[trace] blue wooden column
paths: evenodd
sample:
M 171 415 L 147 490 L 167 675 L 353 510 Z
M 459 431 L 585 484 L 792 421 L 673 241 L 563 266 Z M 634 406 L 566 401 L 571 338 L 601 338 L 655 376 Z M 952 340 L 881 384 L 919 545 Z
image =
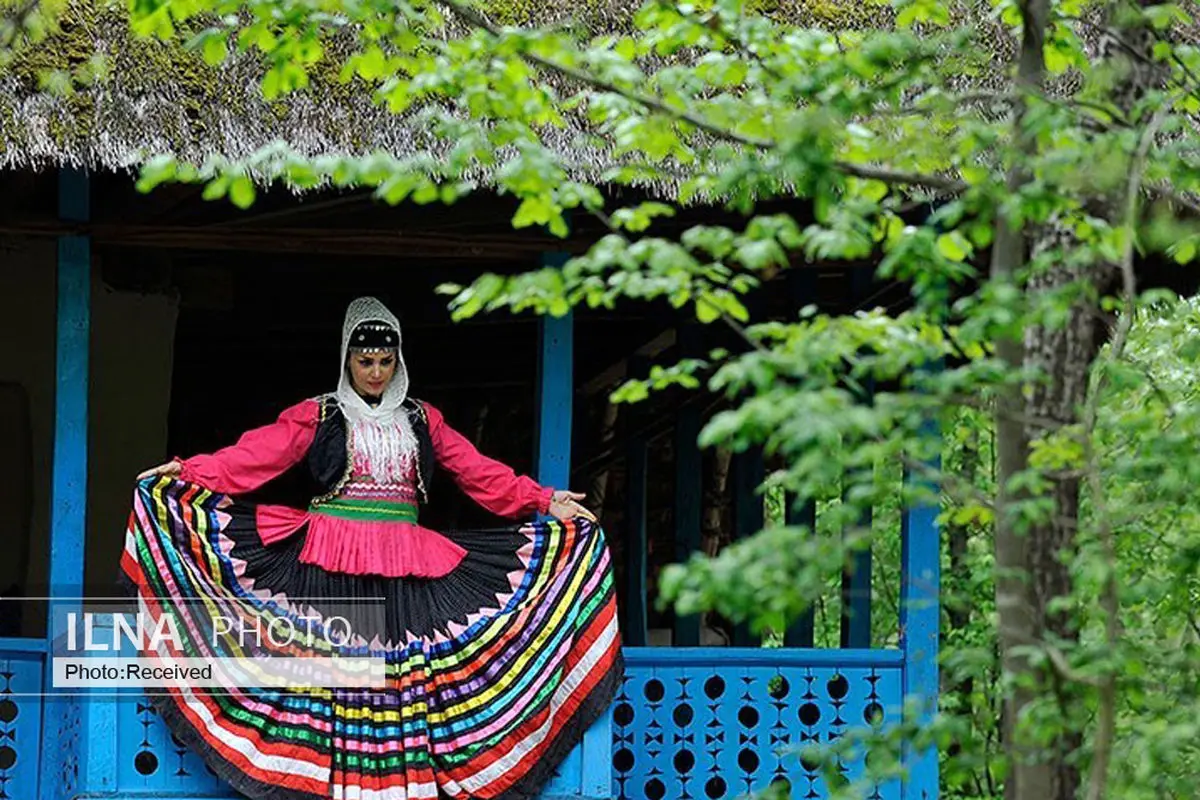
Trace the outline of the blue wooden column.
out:
M 55 424 L 54 430 L 49 582 L 53 596 L 78 597 L 82 591 L 84 571 L 84 543 L 88 453 L 88 408 L 90 309 L 90 241 L 88 236 L 68 235 L 58 238 L 56 344 Z M 64 170 L 59 177 L 59 214 L 62 221 L 85 222 L 89 219 L 89 180 L 85 173 Z
M 536 461 L 537 479 L 541 484 L 560 489 L 569 489 L 574 395 L 573 342 L 573 313 L 560 317 L 539 317 L 539 350 L 537 382 L 538 392 L 537 406 Z M 560 267 L 568 259 L 565 253 L 548 253 L 543 256 L 543 266 Z
M 88 460 L 88 411 L 91 284 L 90 238 L 82 235 L 66 235 L 58 237 L 56 277 L 56 348 L 55 405 L 48 578 L 47 635 L 51 640 L 59 628 L 54 621 L 58 613 L 78 606 L 83 591 Z M 77 696 L 54 694 L 52 656 L 46 662 L 42 728 L 43 742 L 39 796 L 44 800 L 61 800 L 75 796 L 80 787 L 83 770 L 81 760 L 88 732 L 82 730 L 82 704 Z M 90 217 L 90 183 L 86 172 L 65 169 L 58 174 L 58 210 L 61 221 L 85 223 Z
M 801 614 L 785 631 L 784 641 L 785 647 L 810 648 L 814 646 L 815 617 L 814 610 L 810 607 Z M 816 507 L 814 502 L 810 500 L 800 506 L 793 495 L 789 494 L 785 500 L 785 521 L 788 526 L 806 526 L 813 536 L 816 530 Z
M 851 554 L 849 566 L 842 575 L 840 644 L 844 648 L 867 648 L 871 647 L 872 583 L 872 553 L 870 547 L 866 547 Z M 848 300 L 852 312 L 858 309 L 860 303 L 868 300 L 874 276 L 874 267 L 860 267 L 852 270 L 848 284 Z M 869 383 L 854 393 L 856 402 L 869 405 L 874 401 L 874 385 Z M 872 524 L 873 514 L 871 508 L 863 508 L 855 524 L 858 528 L 869 529 Z M 871 475 L 865 470 L 854 477 L 861 479 L 872 479 Z
M 901 542 L 902 576 L 900 602 L 901 648 L 904 660 L 902 691 L 905 699 L 919 701 L 921 709 L 918 722 L 929 723 L 936 711 L 939 689 L 938 655 L 940 611 L 940 533 L 937 521 L 938 510 L 935 499 L 932 504 L 912 505 L 902 515 Z M 905 783 L 904 800 L 924 800 L 938 797 L 939 770 L 937 750 L 932 748 L 923 752 L 906 753 L 910 778 Z M 905 479 L 907 484 L 922 483 L 932 489 L 938 488 L 906 470 Z M 924 430 L 934 442 L 940 437 L 937 426 L 930 421 Z M 940 457 L 925 460 L 934 468 L 940 467 Z
M 787 279 L 788 290 L 791 297 L 793 313 L 797 314 L 806 304 L 814 304 L 818 302 L 818 273 L 815 268 L 793 268 L 788 274 Z M 785 632 L 784 643 L 786 647 L 811 648 L 814 644 L 815 620 L 814 610 L 810 607 L 791 623 Z M 816 503 L 811 500 L 799 506 L 795 494 L 789 493 L 785 497 L 785 523 L 790 526 L 804 526 L 808 528 L 811 535 L 816 536 Z
M 872 550 L 868 545 L 851 553 L 848 568 L 843 571 L 841 591 L 841 610 L 840 645 L 844 648 L 870 648 L 872 638 Z M 873 521 L 873 510 L 869 506 L 862 509 L 854 525 L 860 529 L 870 529 Z M 857 402 L 869 405 L 873 402 L 874 388 L 870 383 L 856 397 Z M 856 478 L 872 480 L 874 476 L 865 468 Z
M 765 520 L 764 507 L 764 497 L 757 491 L 765 478 L 765 468 L 762 447 L 754 446 L 733 456 L 732 467 L 734 509 L 734 541 L 747 539 L 763 529 Z M 734 626 L 732 644 L 737 647 L 757 647 L 761 643 L 752 633 L 747 623 L 739 623 Z
M 697 442 L 702 428 L 701 410 L 693 393 L 686 393 L 675 421 L 673 446 L 675 463 L 674 513 L 675 560 L 681 564 L 701 549 L 703 490 L 702 454 Z M 673 641 L 674 646 L 700 646 L 701 615 L 693 614 L 675 617 Z M 698 357 L 702 349 L 702 332 L 697 325 L 684 323 L 677 333 L 681 357 L 685 358 Z
M 537 387 L 536 474 L 539 483 L 559 489 L 570 489 L 574 388 L 574 317 L 570 313 L 561 317 L 539 317 Z M 611 719 L 606 713 L 585 734 L 582 743 L 567 756 L 542 795 L 547 798 L 571 797 L 581 800 L 598 800 L 609 797 L 611 788 Z M 543 266 L 560 267 L 569 259 L 565 253 L 546 253 L 542 260 Z
M 630 646 L 645 646 L 648 638 L 648 564 L 647 496 L 648 444 L 644 429 L 644 402 L 627 405 L 625 459 L 626 464 L 625 573 L 625 599 L 623 621 L 623 641 Z M 643 378 L 649 372 L 646 358 L 637 355 L 630 357 L 629 370 L 631 377 Z

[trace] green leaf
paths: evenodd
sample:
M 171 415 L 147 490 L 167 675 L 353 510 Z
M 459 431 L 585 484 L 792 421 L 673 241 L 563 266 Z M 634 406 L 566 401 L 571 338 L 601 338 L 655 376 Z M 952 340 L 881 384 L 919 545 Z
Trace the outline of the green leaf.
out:
M 860 195 L 872 201 L 877 202 L 881 201 L 889 193 L 889 188 L 887 184 L 881 181 L 873 180 L 867 180 L 861 182 L 858 190 Z
M 939 235 L 936 241 L 937 250 L 942 256 L 952 261 L 961 262 L 967 258 L 970 250 L 970 244 L 959 231 Z
M 548 198 L 539 195 L 525 198 L 520 205 L 512 220 L 513 227 L 523 228 L 535 225 L 546 225 L 549 221 L 553 210 Z
M 220 33 L 206 36 L 203 47 L 203 57 L 208 64 L 213 66 L 218 65 L 224 62 L 228 55 L 228 47 L 226 37 Z
M 372 46 L 357 57 L 357 71 L 362 78 L 369 81 L 382 77 L 387 72 L 387 60 L 382 50 L 377 46 Z
M 1186 264 L 1190 262 L 1195 258 L 1197 250 L 1196 239 L 1185 239 L 1171 249 L 1172 256 L 1177 263 L 1182 264 Z
M 255 44 L 263 53 L 270 53 L 274 51 L 278 45 L 278 40 L 274 33 L 264 26 L 258 32 L 255 40 Z
M 223 198 L 228 190 L 230 181 L 230 177 L 222 175 L 208 182 L 202 191 L 202 198 L 207 201 L 211 201 Z
M 548 224 L 548 228 L 552 235 L 562 238 L 566 238 L 570 233 L 570 229 L 566 221 L 561 213 L 554 213 Z
M 141 168 L 137 186 L 139 192 L 149 192 L 161 184 L 171 181 L 176 177 L 178 166 L 176 159 L 171 156 L 159 156 L 150 160 Z
M 1060 50 L 1055 43 L 1048 43 L 1044 48 L 1045 67 L 1048 72 L 1052 74 L 1060 74 L 1067 70 L 1072 64 L 1073 59 L 1067 54 Z
M 250 178 L 245 176 L 238 176 L 230 183 L 229 190 L 229 198 L 233 204 L 242 209 L 246 209 L 253 205 L 255 198 L 255 188 Z
M 609 396 L 609 401 L 615 404 L 628 403 L 636 403 L 645 400 L 649 397 L 649 389 L 647 383 L 641 380 L 629 380 L 613 391 Z
M 279 68 L 271 68 L 264 75 L 261 86 L 264 96 L 267 100 L 273 100 L 278 98 L 282 91 L 283 84 Z

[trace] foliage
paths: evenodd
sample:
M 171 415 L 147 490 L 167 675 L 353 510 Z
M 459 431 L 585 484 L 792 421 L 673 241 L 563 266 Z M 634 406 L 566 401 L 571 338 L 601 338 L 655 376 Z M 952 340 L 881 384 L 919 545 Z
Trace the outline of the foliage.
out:
M 621 392 L 631 402 L 665 386 L 702 386 L 731 402 L 706 425 L 700 442 L 739 451 L 757 445 L 784 464 L 767 482 L 823 509 L 816 533 L 780 523 L 710 559 L 698 557 L 664 575 L 663 590 L 681 609 L 712 608 L 764 630 L 818 602 L 851 549 L 872 538 L 855 524 L 870 507 L 885 521 L 912 504 L 941 503 L 944 524 L 966 547 L 947 554 L 946 702 L 938 719 L 918 710 L 878 743 L 933 742 L 943 751 L 947 792 L 992 797 L 1021 768 L 1013 756 L 1090 768 L 1090 797 L 1186 794 L 1192 756 L 1195 540 L 1190 526 L 1196 420 L 1186 401 L 1196 353 L 1194 314 L 1136 286 L 1135 258 L 1196 259 L 1198 231 L 1182 214 L 1200 181 L 1193 120 L 1200 107 L 1200 51 L 1186 34 L 1193 21 L 1183 6 L 1036 0 L 964 8 L 932 0 L 895 0 L 886 25 L 845 32 L 803 27 L 734 0 L 647 1 L 626 31 L 592 37 L 569 26 L 531 30 L 496 25 L 463 0 L 134 0 L 134 25 L 148 35 L 185 37 L 214 64 L 240 52 L 263 60 L 266 97 L 302 90 L 337 36 L 357 42 L 340 73 L 397 114 L 406 114 L 446 147 L 441 161 L 396 154 L 303 158 L 281 144 L 240 163 L 216 156 L 203 165 L 155 159 L 142 172 L 143 189 L 168 181 L 205 182 L 205 196 L 250 206 L 257 192 L 250 175 L 269 175 L 296 186 L 370 186 L 387 202 L 449 203 L 478 187 L 478 175 L 519 202 L 512 224 L 566 234 L 569 214 L 593 214 L 611 232 L 563 267 L 448 287 L 457 318 L 505 309 L 559 315 L 573 306 L 608 307 L 623 299 L 660 300 L 738 332 L 743 348 L 681 363 Z M 880 276 L 912 287 L 907 309 L 834 316 L 812 308 L 782 321 L 755 317 L 743 298 L 794 266 L 812 261 L 873 262 Z M 1068 558 L 1072 590 L 1020 631 L 997 628 L 1007 609 L 989 599 L 1010 578 L 996 564 L 1013 553 L 1011 531 L 1048 559 Z M 545 141 L 570 118 L 608 145 L 611 164 L 599 175 L 581 171 Z M 1037 345 L 1115 311 L 1112 349 L 1045 361 Z M 1014 420 L 1012 405 L 1081 376 L 1088 380 L 1086 399 L 1051 420 Z M 744 225 L 693 225 L 677 237 L 658 234 L 659 224 L 703 202 L 741 213 Z M 1018 466 L 988 454 L 1008 450 L 1002 430 L 1033 429 Z M 1084 482 L 1083 511 L 1059 505 L 1054 491 L 1072 480 Z M 1024 35 L 1018 82 L 999 42 Z M 1047 634 L 1060 608 L 1072 618 L 1078 638 Z M 1072 532 L 1062 554 L 1040 532 L 1056 525 Z M 1001 698 L 1020 734 L 1002 742 Z M 1087 47 L 1097 28 L 1125 47 Z M 669 196 L 647 196 L 640 186 L 677 186 Z M 1149 320 L 1131 342 L 1129 326 L 1140 312 Z M 1059 83 L 1054 94 L 1043 89 L 1042 69 Z M 1073 733 L 1085 734 L 1080 749 L 1062 748 Z M 900 467 L 921 480 L 896 481 Z
M 15 53 L 41 42 L 47 34 L 55 29 L 58 16 L 64 4 L 61 0 L 46 2 L 30 0 L 5 0 L 0 6 L 0 67 L 6 65 Z

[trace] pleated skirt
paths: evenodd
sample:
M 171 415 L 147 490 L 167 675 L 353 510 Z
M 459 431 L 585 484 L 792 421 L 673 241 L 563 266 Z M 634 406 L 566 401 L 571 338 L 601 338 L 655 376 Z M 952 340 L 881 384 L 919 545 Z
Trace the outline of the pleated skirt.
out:
M 610 557 L 601 528 L 587 520 L 543 521 L 504 528 L 442 533 L 468 551 L 456 570 L 441 578 L 394 578 L 333 573 L 298 561 L 306 531 L 266 546 L 256 530 L 254 506 L 176 479 L 154 478 L 137 485 L 120 563 L 121 583 L 152 625 L 169 616 L 175 636 L 159 641 L 143 656 L 197 659 L 252 667 L 279 659 L 317 658 L 316 664 L 376 664 L 386 677 L 373 685 L 263 685 L 198 686 L 185 682 L 146 694 L 174 736 L 195 750 L 232 788 L 255 800 L 415 800 L 419 798 L 526 798 L 536 796 L 571 749 L 607 710 L 619 687 L 623 670 Z

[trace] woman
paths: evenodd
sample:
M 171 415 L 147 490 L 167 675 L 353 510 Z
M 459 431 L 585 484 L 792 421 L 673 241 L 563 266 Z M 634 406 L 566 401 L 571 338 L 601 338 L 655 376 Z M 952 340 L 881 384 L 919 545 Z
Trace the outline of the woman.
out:
M 337 392 L 293 405 L 269 425 L 247 432 L 236 444 L 212 454 L 173 460 L 141 474 L 121 562 L 123 579 L 148 613 L 173 615 L 188 644 L 170 654 L 210 658 L 298 655 L 372 656 L 386 660 L 387 688 L 176 687 L 153 701 L 173 733 L 196 749 L 222 778 L 247 796 L 264 800 L 410 800 L 414 798 L 518 798 L 536 795 L 564 757 L 608 706 L 621 680 L 622 664 L 609 555 L 594 516 L 579 504 L 582 495 L 541 485 L 480 454 L 432 405 L 409 397 L 398 320 L 373 297 L 351 302 L 344 322 Z M 497 515 L 513 518 L 543 514 L 555 518 L 497 530 L 436 532 L 418 522 L 434 467 L 444 468 L 467 495 Z M 245 497 L 288 476 L 307 482 L 306 504 L 268 504 Z M 204 636 L 219 627 L 301 632 L 281 645 L 271 638 Z

